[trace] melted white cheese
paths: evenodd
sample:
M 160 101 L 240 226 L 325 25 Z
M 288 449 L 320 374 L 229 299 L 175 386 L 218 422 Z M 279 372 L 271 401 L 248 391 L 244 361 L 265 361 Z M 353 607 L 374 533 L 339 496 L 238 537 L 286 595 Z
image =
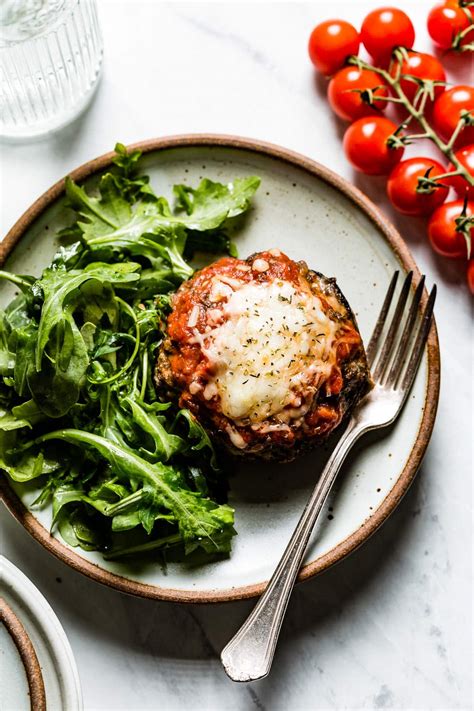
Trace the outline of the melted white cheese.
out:
M 250 283 L 242 285 L 230 295 L 223 307 L 224 322 L 206 334 L 194 333 L 203 351 L 213 366 L 214 372 L 207 387 L 220 397 L 222 413 L 237 422 L 243 420 L 258 423 L 281 413 L 281 421 L 286 423 L 294 410 L 288 407 L 313 392 L 329 377 L 334 359 L 333 347 L 338 326 L 324 314 L 319 299 L 309 291 L 298 290 L 289 282 L 281 280 L 260 284 Z

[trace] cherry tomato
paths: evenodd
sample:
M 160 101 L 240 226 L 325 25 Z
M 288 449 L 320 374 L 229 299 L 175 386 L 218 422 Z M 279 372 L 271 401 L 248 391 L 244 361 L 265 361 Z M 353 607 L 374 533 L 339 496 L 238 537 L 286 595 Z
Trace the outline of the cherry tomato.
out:
M 470 24 L 467 13 L 458 5 L 452 2 L 448 4 L 441 4 L 434 7 L 429 13 L 427 23 L 428 32 L 435 43 L 440 47 L 444 49 L 449 49 L 458 33 L 467 28 Z M 471 34 L 470 31 L 462 41 L 466 41 L 466 37 Z
M 409 51 L 407 61 L 405 58 L 401 63 L 401 73 L 414 76 L 415 78 L 435 81 L 446 81 L 446 76 L 442 64 L 433 56 L 428 54 Z M 413 101 L 420 85 L 415 81 L 403 78 L 400 82 L 401 88 L 410 101 Z M 442 94 L 446 88 L 442 85 L 434 87 L 434 92 L 435 98 Z M 393 62 L 390 74 L 393 76 L 397 73 L 398 62 Z
M 467 273 L 467 280 L 468 286 L 472 294 L 474 295 L 474 259 L 472 259 L 468 262 Z
M 415 38 L 415 31 L 412 23 L 408 16 L 402 11 L 396 8 L 390 7 L 383 7 L 369 13 L 363 21 L 361 31 L 361 39 L 363 44 L 371 56 L 377 60 L 383 61 L 390 57 L 393 50 L 396 46 L 402 46 L 408 48 L 413 46 Z
M 472 19 L 473 15 L 473 11 L 472 2 L 469 6 L 469 2 L 465 0 L 444 0 L 444 5 L 456 9 L 456 10 L 461 9 L 467 14 L 469 21 L 470 19 L 471 30 L 461 39 L 460 46 L 463 46 L 474 41 L 474 24 Z M 466 13 L 468 10 L 469 14 Z
M 387 174 L 400 161 L 404 151 L 403 147 L 399 148 L 390 148 L 387 144 L 387 140 L 395 131 L 397 127 L 393 122 L 383 117 L 367 117 L 356 120 L 346 131 L 343 141 L 344 150 L 348 159 L 356 169 L 370 175 L 378 175 Z
M 445 140 L 449 140 L 458 123 L 462 111 L 467 111 L 474 114 L 474 88 L 467 85 L 458 85 L 444 92 L 435 102 L 433 106 L 432 120 L 433 126 L 439 135 Z M 474 143 L 474 126 L 465 126 L 463 129 L 456 142 L 456 146 L 460 146 Z
M 456 231 L 456 224 L 455 219 L 460 216 L 463 211 L 464 204 L 464 200 L 457 200 L 440 205 L 433 213 L 428 224 L 428 236 L 431 244 L 434 250 L 443 256 L 451 258 L 467 258 L 467 247 L 465 238 L 460 232 Z M 474 215 L 474 201 L 468 201 L 466 208 L 466 215 Z
M 308 48 L 310 58 L 315 67 L 322 73 L 326 75 L 332 75 L 343 66 L 347 57 L 351 55 L 357 55 L 359 49 L 360 41 L 359 32 L 349 23 L 342 20 L 330 20 L 321 23 L 314 28 L 310 36 Z
M 433 178 L 446 172 L 443 166 L 438 162 L 429 158 L 421 157 L 405 160 L 396 165 L 388 178 L 387 187 L 387 192 L 391 202 L 396 209 L 402 213 L 410 215 L 423 215 L 430 214 L 433 210 L 444 202 L 450 189 L 444 187 L 435 188 L 432 192 L 417 192 L 418 180 L 429 172 L 429 177 Z
M 373 90 L 374 98 L 378 96 L 388 96 L 387 87 L 381 85 L 382 80 L 375 72 L 350 66 L 340 70 L 331 80 L 328 86 L 328 100 L 335 113 L 342 118 L 351 121 L 365 116 L 376 115 L 385 108 L 385 101 L 374 101 L 372 106 L 362 100 L 361 95 L 356 90 Z
M 453 187 L 459 196 L 463 199 L 467 195 L 469 200 L 474 200 L 474 186 L 469 186 L 466 180 L 460 175 L 458 175 L 451 178 L 446 179 L 446 183 Z M 471 176 L 474 178 L 474 144 L 458 149 L 455 153 L 455 155 L 463 167 L 465 167 Z M 456 170 L 454 166 L 450 164 L 447 170 L 447 172 Z

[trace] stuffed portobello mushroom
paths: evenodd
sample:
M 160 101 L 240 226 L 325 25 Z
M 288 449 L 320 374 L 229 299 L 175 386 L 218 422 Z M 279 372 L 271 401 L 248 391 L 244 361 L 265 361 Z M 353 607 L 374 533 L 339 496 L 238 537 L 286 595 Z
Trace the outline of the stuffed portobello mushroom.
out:
M 214 439 L 234 454 L 286 461 L 320 444 L 341 422 L 372 386 L 363 344 L 354 316 L 334 280 L 309 269 L 305 263 L 292 261 L 277 248 L 250 256 L 247 260 L 226 257 L 199 271 L 174 294 L 167 326 L 167 335 L 159 349 L 155 372 L 158 393 L 175 398 L 181 407 L 189 408 Z

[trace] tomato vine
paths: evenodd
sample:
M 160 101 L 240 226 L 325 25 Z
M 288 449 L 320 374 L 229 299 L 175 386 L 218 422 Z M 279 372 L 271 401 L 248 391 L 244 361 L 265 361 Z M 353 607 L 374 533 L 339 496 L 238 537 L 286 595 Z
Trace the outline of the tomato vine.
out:
M 316 27 L 310 37 L 309 50 L 313 64 L 323 73 L 331 75 L 328 91 L 328 100 L 335 113 L 343 119 L 353 122 L 344 135 L 344 151 L 355 168 L 370 175 L 390 174 L 387 186 L 389 197 L 395 208 L 406 214 L 429 216 L 428 235 L 433 248 L 443 256 L 472 259 L 472 234 L 474 223 L 474 87 L 460 85 L 449 88 L 442 62 L 435 55 L 414 51 L 415 31 L 408 15 L 396 8 L 385 7 L 373 11 L 363 20 L 360 33 L 345 20 L 328 21 Z M 443 50 L 459 52 L 461 57 L 474 50 L 474 0 L 447 0 L 430 11 L 428 18 L 428 30 L 434 42 Z M 420 140 L 429 140 L 445 159 L 445 165 L 428 157 L 402 159 L 405 147 Z M 398 125 L 384 115 L 385 108 L 392 104 L 402 111 L 402 117 Z M 358 55 L 360 43 L 364 46 L 371 58 L 369 62 Z M 460 199 L 445 203 L 450 189 L 454 189 Z M 440 230 L 441 220 L 449 221 Z

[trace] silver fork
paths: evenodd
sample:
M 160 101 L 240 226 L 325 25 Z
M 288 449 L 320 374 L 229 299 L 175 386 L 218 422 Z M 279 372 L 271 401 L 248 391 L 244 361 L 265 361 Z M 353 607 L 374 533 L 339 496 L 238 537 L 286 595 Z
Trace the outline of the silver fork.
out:
M 375 386 L 355 409 L 347 425 L 320 477 L 281 559 L 264 593 L 246 621 L 221 653 L 221 660 L 228 676 L 235 681 L 251 681 L 267 676 L 270 670 L 281 627 L 292 590 L 310 537 L 325 501 L 348 453 L 356 441 L 367 431 L 386 427 L 393 423 L 400 413 L 413 384 L 430 328 L 436 293 L 436 285 L 432 290 L 420 318 L 419 309 L 424 286 L 424 275 L 419 281 L 408 308 L 407 304 L 412 280 L 411 271 L 403 283 L 390 325 L 382 342 L 381 338 L 387 319 L 399 274 L 397 271 L 392 279 L 367 349 L 367 355 Z M 397 338 L 403 321 L 404 325 L 401 336 Z

